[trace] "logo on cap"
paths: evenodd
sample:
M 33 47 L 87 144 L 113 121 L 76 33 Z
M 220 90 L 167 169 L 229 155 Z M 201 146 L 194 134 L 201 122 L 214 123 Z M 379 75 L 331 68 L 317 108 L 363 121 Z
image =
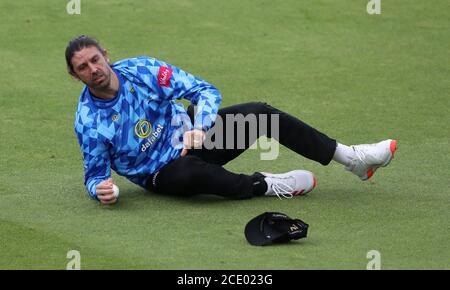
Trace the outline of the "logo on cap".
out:
M 251 244 L 257 246 L 262 246 L 277 243 L 286 243 L 292 240 L 298 240 L 296 239 L 306 238 L 309 225 L 299 219 L 292 219 L 288 216 L 282 213 L 272 212 L 266 212 L 249 221 L 246 226 L 244 231 L 247 241 Z

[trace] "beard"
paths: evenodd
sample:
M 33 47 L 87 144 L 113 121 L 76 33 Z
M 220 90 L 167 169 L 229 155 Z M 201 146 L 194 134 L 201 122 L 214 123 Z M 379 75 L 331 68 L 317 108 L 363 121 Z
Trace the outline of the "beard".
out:
M 88 86 L 89 87 L 93 89 L 98 90 L 104 89 L 109 87 L 111 83 L 111 71 L 107 70 L 106 72 L 99 71 L 93 75 L 89 84 L 87 84 Z

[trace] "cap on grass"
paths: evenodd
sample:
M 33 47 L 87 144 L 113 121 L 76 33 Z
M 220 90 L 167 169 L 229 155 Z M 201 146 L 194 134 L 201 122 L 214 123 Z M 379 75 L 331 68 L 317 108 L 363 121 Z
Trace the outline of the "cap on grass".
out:
M 292 240 L 295 240 L 306 237 L 309 225 L 299 219 L 292 219 L 285 214 L 276 212 L 266 212 L 249 221 L 246 226 L 244 231 L 247 241 L 251 244 L 257 246 L 263 246 L 278 243 L 286 243 Z

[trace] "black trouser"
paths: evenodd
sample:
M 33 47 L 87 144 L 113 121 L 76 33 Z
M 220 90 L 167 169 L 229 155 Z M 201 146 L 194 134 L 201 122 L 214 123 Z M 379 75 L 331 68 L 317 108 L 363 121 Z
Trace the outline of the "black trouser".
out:
M 233 136 L 234 144 L 233 149 L 209 149 L 204 148 L 189 150 L 189 154 L 172 161 L 148 179 L 147 186 L 150 190 L 161 193 L 181 195 L 208 194 L 214 194 L 232 198 L 247 198 L 264 194 L 267 188 L 263 175 L 257 172 L 252 175 L 236 174 L 221 167 L 238 156 L 251 146 L 260 136 L 275 137 L 279 143 L 307 158 L 326 165 L 332 160 L 336 147 L 336 141 L 292 116 L 264 103 L 257 102 L 241 104 L 223 108 L 218 111 L 218 115 L 223 119 L 223 145 L 227 144 L 227 128 L 226 115 L 242 114 L 244 117 L 250 114 L 255 114 L 259 129 L 259 115 L 266 115 L 267 125 L 265 129 L 257 130 L 257 134 L 249 134 L 250 123 L 246 123 L 245 138 L 245 144 L 238 143 L 237 132 L 238 128 L 234 126 Z M 277 113 L 279 120 L 278 134 L 273 133 L 270 115 Z M 215 140 L 213 130 L 209 130 L 206 135 L 208 139 Z M 194 114 L 192 105 L 187 109 L 192 122 Z

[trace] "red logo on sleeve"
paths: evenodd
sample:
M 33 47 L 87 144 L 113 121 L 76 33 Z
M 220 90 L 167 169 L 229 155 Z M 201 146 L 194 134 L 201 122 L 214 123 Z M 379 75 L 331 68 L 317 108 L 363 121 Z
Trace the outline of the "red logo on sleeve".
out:
M 172 74 L 172 69 L 164 66 L 162 66 L 159 68 L 158 77 L 158 82 L 159 86 L 169 87 L 170 85 L 170 78 Z

